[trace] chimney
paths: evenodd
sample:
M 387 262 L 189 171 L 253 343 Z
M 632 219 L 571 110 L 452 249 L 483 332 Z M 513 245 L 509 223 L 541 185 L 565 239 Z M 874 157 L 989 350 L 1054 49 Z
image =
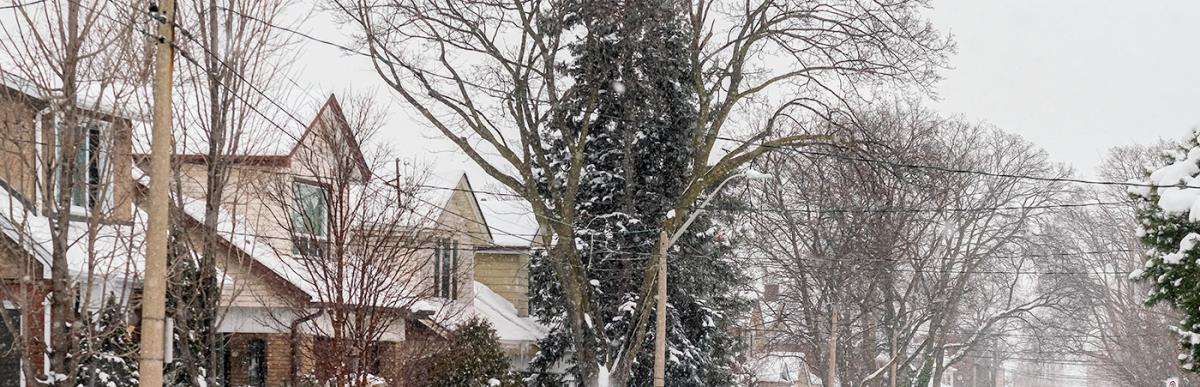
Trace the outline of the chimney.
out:
M 764 287 L 763 296 L 763 300 L 767 302 L 774 302 L 778 300 L 779 296 L 779 284 L 766 284 Z

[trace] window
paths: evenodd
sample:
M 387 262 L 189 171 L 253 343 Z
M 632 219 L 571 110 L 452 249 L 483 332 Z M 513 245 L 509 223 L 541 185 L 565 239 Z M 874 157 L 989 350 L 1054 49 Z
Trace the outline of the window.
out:
M 247 344 L 245 362 L 247 381 L 247 385 L 255 387 L 266 387 L 267 368 L 266 357 L 266 342 L 262 339 L 250 339 Z
M 458 241 L 443 240 L 436 241 L 434 256 L 434 288 L 435 296 L 450 299 L 456 299 L 458 295 L 458 285 L 456 273 L 458 272 Z
M 314 257 L 324 257 L 327 250 L 327 223 L 328 219 L 326 190 L 318 185 L 301 182 L 295 182 L 293 188 L 293 196 L 294 204 L 292 213 L 293 245 L 295 252 L 300 255 Z
M 326 236 L 327 207 L 326 198 L 326 190 L 322 187 L 314 184 L 295 182 L 293 193 L 294 197 L 293 222 L 295 233 L 309 235 L 322 238 Z
M 108 161 L 103 128 L 99 122 L 85 125 L 79 129 L 82 136 L 73 157 L 68 158 L 64 157 L 62 161 L 74 162 L 71 180 L 70 204 L 73 211 L 85 213 L 89 210 L 101 207 L 108 200 L 111 192 L 111 183 L 104 175 Z M 55 192 L 61 192 L 62 184 L 55 184 Z M 54 179 L 58 177 L 57 169 L 54 174 Z
M 769 302 L 773 302 L 778 300 L 780 295 L 780 288 L 779 284 L 769 284 L 764 285 L 763 300 Z

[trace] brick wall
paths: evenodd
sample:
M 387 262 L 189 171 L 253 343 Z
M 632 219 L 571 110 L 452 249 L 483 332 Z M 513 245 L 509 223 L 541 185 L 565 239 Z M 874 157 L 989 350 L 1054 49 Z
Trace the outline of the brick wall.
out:
M 234 334 L 230 337 L 227 349 L 229 353 L 229 367 L 228 374 L 230 385 L 237 386 L 248 385 L 250 379 L 248 368 L 251 341 L 261 340 L 265 343 L 266 385 L 270 387 L 287 386 L 289 382 L 291 362 L 291 347 L 288 334 Z M 305 369 L 302 365 L 300 374 L 311 373 L 311 368 Z

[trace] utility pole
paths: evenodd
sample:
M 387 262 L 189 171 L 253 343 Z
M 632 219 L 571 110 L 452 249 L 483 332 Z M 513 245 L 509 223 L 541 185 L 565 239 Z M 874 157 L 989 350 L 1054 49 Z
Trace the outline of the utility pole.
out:
M 658 251 L 658 278 L 655 345 L 655 351 L 653 387 L 665 387 L 665 379 L 666 343 L 667 285 L 667 257 L 669 248 L 682 237 L 689 227 L 699 216 L 705 212 L 708 205 L 717 195 L 727 183 L 737 178 L 743 178 L 749 180 L 760 180 L 771 179 L 773 176 L 750 170 L 745 170 L 735 175 L 726 177 L 696 209 L 673 234 L 668 234 L 665 228 L 660 233 Z
M 828 341 L 828 350 L 826 375 L 825 384 L 830 385 L 838 385 L 834 381 L 838 378 L 837 367 L 837 358 L 839 334 L 840 329 L 839 320 L 839 313 L 836 302 L 831 300 L 830 304 L 831 322 L 830 335 Z
M 655 357 L 653 383 L 654 387 L 665 387 L 665 366 L 667 297 L 667 254 L 671 239 L 665 229 L 660 232 L 658 251 L 658 283 L 656 318 L 655 345 Z
M 150 175 L 148 205 L 148 219 L 144 281 L 139 364 L 139 387 L 163 387 L 164 352 L 165 332 L 164 333 L 167 253 L 169 188 L 172 133 L 171 127 L 172 113 L 172 80 L 174 64 L 174 23 L 175 13 L 174 0 L 164 0 L 156 6 L 152 5 L 150 10 L 159 23 L 156 51 L 153 93 L 154 102 L 150 162 Z

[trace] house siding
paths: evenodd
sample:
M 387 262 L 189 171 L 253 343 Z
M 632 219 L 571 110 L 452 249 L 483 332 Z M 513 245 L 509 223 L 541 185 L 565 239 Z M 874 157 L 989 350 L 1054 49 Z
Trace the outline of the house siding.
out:
M 445 204 L 434 203 L 438 206 L 444 206 L 433 227 L 439 230 L 438 238 L 447 238 L 458 242 L 458 271 L 456 276 L 458 283 L 458 295 L 456 301 L 467 303 L 474 299 L 474 292 L 472 284 L 475 279 L 475 251 L 490 244 L 487 228 L 472 195 L 469 194 L 470 186 L 465 177 L 460 177 L 456 189 Z M 424 272 L 431 285 L 434 274 L 432 260 Z M 434 254 L 431 250 L 427 254 Z
M 528 300 L 529 278 L 528 270 L 529 256 L 527 252 L 505 252 L 501 253 L 483 251 L 475 253 L 475 280 L 487 286 L 493 291 L 513 304 L 521 316 L 528 316 Z
M 38 101 L 12 92 L 0 85 L 0 164 L 0 183 L 29 208 L 44 209 L 53 201 L 50 174 L 58 141 L 57 134 L 52 130 L 42 130 L 38 138 Z M 103 222 L 128 222 L 132 220 L 133 183 L 130 167 L 132 160 L 132 136 L 129 121 L 102 115 L 90 115 L 94 119 L 108 123 L 109 144 L 105 144 L 109 149 L 107 169 L 110 175 L 105 177 L 112 183 L 111 196 L 104 198 L 112 203 L 110 210 L 105 212 Z M 53 118 L 49 115 L 42 115 L 40 128 L 53 128 Z M 38 157 L 39 150 L 43 157 Z
M 36 151 L 35 142 L 35 112 L 28 99 L 20 98 L 0 92 L 0 130 L 3 134 L 0 138 L 0 161 L 6 168 L 0 168 L 0 178 L 9 190 L 16 193 L 25 200 L 32 201 L 36 194 L 36 174 L 37 168 L 34 155 Z

